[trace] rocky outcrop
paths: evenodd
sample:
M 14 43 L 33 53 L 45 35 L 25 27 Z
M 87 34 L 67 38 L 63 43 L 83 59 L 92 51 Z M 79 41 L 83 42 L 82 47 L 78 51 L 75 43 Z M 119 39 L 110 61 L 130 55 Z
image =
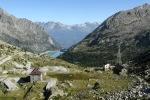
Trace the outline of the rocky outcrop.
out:
M 55 43 L 51 37 L 44 31 L 44 29 L 34 23 L 29 20 L 22 18 L 19 19 L 14 16 L 9 14 L 5 11 L 2 9 L 0 9 L 0 40 L 22 48 L 25 50 L 26 50 L 37 53 L 46 51 L 47 50 L 52 50 L 57 48 L 56 44 Z
M 140 80 L 140 77 L 138 81 L 134 81 L 133 84 L 134 85 L 129 87 L 131 88 L 127 89 L 129 90 L 123 91 L 112 93 L 107 93 L 107 94 L 104 98 L 107 100 L 117 100 L 115 99 L 120 100 L 118 99 L 123 100 L 129 100 L 138 99 L 142 100 L 140 99 L 147 100 L 150 98 L 150 88 L 149 84 L 145 82 L 141 79 Z
M 150 23 L 149 25 L 150 19 L 150 5 L 148 4 L 144 4 L 144 5 L 131 9 L 132 10 L 121 11 L 113 15 L 106 20 L 96 29 L 90 34 L 82 41 L 74 46 L 68 50 L 68 52 L 64 54 L 62 58 L 68 61 L 75 63 L 77 63 L 88 66 L 100 66 L 105 64 L 108 63 L 116 64 L 117 63 L 127 63 L 131 61 L 140 54 L 149 50 L 150 50 Z

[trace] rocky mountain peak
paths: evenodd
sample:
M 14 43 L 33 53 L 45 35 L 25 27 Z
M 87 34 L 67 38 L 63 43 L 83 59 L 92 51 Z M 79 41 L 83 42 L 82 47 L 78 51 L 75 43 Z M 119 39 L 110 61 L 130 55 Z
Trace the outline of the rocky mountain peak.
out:
M 138 7 L 136 7 L 134 8 L 143 9 L 150 8 L 150 5 L 147 3 L 144 4 Z
M 150 6 L 149 4 L 145 4 L 143 5 L 129 10 L 121 11 L 111 16 L 106 20 L 97 28 L 90 34 L 84 39 L 79 43 L 71 48 L 70 49 L 64 56 L 63 58 L 67 60 L 72 62 L 76 62 L 90 66 L 96 66 L 103 65 L 107 63 L 112 63 L 116 64 L 117 62 L 118 52 L 120 49 L 120 53 L 122 60 L 123 63 L 126 63 L 130 61 L 140 54 L 150 49 L 150 23 L 149 25 L 150 19 Z
M 7 12 L 4 10 L 5 9 L 0 8 L 0 14 L 3 14 Z
M 3 16 L 1 15 L 5 16 L 3 15 L 7 16 L 11 16 L 14 17 L 14 16 L 10 14 L 6 11 L 4 9 L 0 8 L 0 15 Z
M 26 50 L 37 53 L 43 52 L 47 50 L 53 50 L 58 48 L 60 47 L 56 46 L 54 40 L 46 33 L 42 27 L 38 25 L 27 19 L 23 18 L 17 18 L 14 16 L 9 14 L 5 11 L 2 9 L 0 9 L 0 40 L 11 44 Z
M 0 13 L 4 12 L 3 11 L 2 7 L 1 9 L 0 7 Z

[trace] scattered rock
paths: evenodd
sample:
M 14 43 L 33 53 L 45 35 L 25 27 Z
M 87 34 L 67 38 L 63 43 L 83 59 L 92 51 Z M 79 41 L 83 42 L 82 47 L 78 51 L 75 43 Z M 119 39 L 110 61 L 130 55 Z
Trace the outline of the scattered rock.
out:
M 127 76 L 127 71 L 128 73 L 127 69 L 123 68 L 119 74 L 123 76 Z
M 96 82 L 93 87 L 92 89 L 96 90 L 100 89 L 100 84 L 97 82 Z
M 54 78 L 52 79 L 50 79 L 47 84 L 46 86 L 46 90 L 50 90 L 52 88 L 56 86 L 58 80 Z
M 134 100 L 132 99 L 137 100 L 138 98 L 138 100 L 142 99 L 143 100 L 149 100 L 150 98 L 149 97 L 150 93 L 145 91 L 148 90 L 149 90 L 150 86 L 150 85 L 147 84 L 149 83 L 143 82 L 145 81 L 139 78 L 138 79 L 138 80 L 134 82 L 133 86 L 126 91 L 122 91 L 113 93 L 109 93 L 105 95 L 107 96 L 103 97 L 107 99 L 105 100 Z
M 4 74 L 8 74 L 8 72 L 9 71 L 5 70 L 1 73 Z
M 7 91 L 13 91 L 18 89 L 17 85 L 11 81 L 7 79 L 1 79 L 0 81 L 1 85 L 3 83 L 5 87 L 6 85 Z

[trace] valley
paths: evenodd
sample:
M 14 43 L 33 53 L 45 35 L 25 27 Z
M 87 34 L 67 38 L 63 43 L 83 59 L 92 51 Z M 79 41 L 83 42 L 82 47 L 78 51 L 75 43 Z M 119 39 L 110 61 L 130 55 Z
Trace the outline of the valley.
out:
M 150 98 L 150 23 L 150 4 L 145 4 L 128 10 L 120 11 L 107 18 L 104 22 L 100 23 L 94 22 L 93 23 L 87 22 L 83 24 L 77 24 L 69 25 L 53 21 L 42 22 L 36 21 L 34 22 L 24 18 L 18 18 L 8 13 L 4 10 L 0 8 L 0 100 L 149 100 Z
M 135 84 L 134 81 L 138 81 L 139 79 L 135 79 L 135 76 L 124 76 L 115 74 L 114 75 L 112 70 L 104 71 L 103 67 L 99 68 L 101 69 L 93 68 L 83 68 L 58 59 L 51 58 L 45 55 L 40 56 L 38 55 L 27 52 L 24 52 L 20 49 L 10 45 L 2 44 L 0 46 L 4 48 L 0 49 L 3 54 L 4 55 L 8 57 L 11 56 L 12 58 L 7 61 L 3 64 L 1 64 L 1 78 L 0 76 L 1 82 L 1 87 L 2 90 L 0 94 L 0 99 L 5 97 L 6 98 L 11 98 L 8 100 L 15 100 L 13 99 L 22 100 L 20 99 L 31 100 L 35 99 L 37 100 L 41 100 L 47 97 L 43 94 L 47 91 L 51 91 L 51 94 L 47 94 L 49 98 L 64 100 L 70 100 L 73 98 L 79 99 L 80 98 L 86 98 L 90 100 L 92 99 L 108 97 L 109 99 L 108 93 L 114 93 L 132 88 L 132 84 Z M 30 82 L 25 78 L 31 75 L 30 74 L 34 68 L 39 68 L 42 74 L 42 79 L 34 83 Z M 13 88 L 7 87 L 4 86 L 6 85 L 2 85 L 3 82 L 5 84 L 5 80 L 9 81 L 10 85 L 14 84 Z M 43 88 L 47 86 L 50 81 L 50 88 L 46 90 Z
M 59 22 L 46 22 L 48 23 L 37 22 L 37 24 L 44 28 L 45 31 L 49 33 L 49 35 L 53 37 L 58 43 L 58 45 L 59 43 L 61 47 L 67 49 L 71 47 L 73 45 L 79 42 L 86 36 L 90 33 L 96 28 L 97 28 L 100 23 L 96 22 L 90 23 L 91 22 L 86 22 L 82 24 L 67 25 Z
M 108 64 L 108 65 L 97 67 L 89 68 L 84 68 L 64 61 L 60 59 L 52 58 L 46 55 L 39 55 L 28 52 L 25 52 L 20 49 L 6 43 L 2 43 L 0 44 L 1 50 L 0 48 L 1 56 L 1 62 L 0 76 L 1 74 L 0 81 L 0 86 L 1 90 L 0 95 L 0 99 L 5 98 L 4 100 L 7 98 L 10 100 L 31 100 L 35 99 L 38 100 L 42 100 L 48 98 L 55 100 L 59 99 L 60 100 L 68 100 L 84 98 L 87 100 L 104 99 L 111 99 L 109 98 L 116 99 L 112 96 L 119 95 L 123 98 L 134 98 L 136 95 L 136 98 L 148 98 L 148 94 L 146 94 L 145 90 L 150 88 L 149 84 L 141 78 L 134 75 L 129 75 L 125 72 L 120 73 L 116 74 L 114 70 L 109 69 L 109 67 L 113 66 Z M 42 77 L 43 78 L 39 80 L 34 82 L 31 81 L 31 72 L 37 68 L 41 73 Z M 132 93 L 128 93 L 129 89 Z M 8 81 L 8 84 L 4 83 Z M 138 97 L 137 95 L 138 92 Z

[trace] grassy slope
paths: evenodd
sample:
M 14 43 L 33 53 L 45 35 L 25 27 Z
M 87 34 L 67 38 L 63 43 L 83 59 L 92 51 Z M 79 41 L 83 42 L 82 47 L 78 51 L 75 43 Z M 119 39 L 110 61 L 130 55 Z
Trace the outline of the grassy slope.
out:
M 62 90 L 69 95 L 60 98 L 63 100 L 63 99 L 67 99 L 66 100 L 75 95 L 76 95 L 82 91 L 84 92 L 82 93 L 87 93 L 88 89 L 92 89 L 88 87 L 90 86 L 88 85 L 93 86 L 95 82 L 101 83 L 100 84 L 100 86 L 102 90 L 104 91 L 100 94 L 103 95 L 107 92 L 112 91 L 118 91 L 122 90 L 127 89 L 130 83 L 131 83 L 131 79 L 129 78 L 125 78 L 116 75 L 111 72 L 104 72 L 100 73 L 95 71 L 91 72 L 88 73 L 84 72 L 84 68 L 81 68 L 81 67 L 64 61 L 59 59 L 53 59 L 49 57 L 45 56 L 40 56 L 28 53 L 23 52 L 17 48 L 13 48 L 10 46 L 6 46 L 3 50 L 2 48 L 0 52 L 7 55 L 13 55 L 13 59 L 2 65 L 0 67 L 4 67 L 10 69 L 8 68 L 12 66 L 12 62 L 14 61 L 22 64 L 27 62 L 28 61 L 32 62 L 32 66 L 35 67 L 54 66 L 63 66 L 69 68 L 71 71 L 71 73 L 67 74 L 63 74 L 49 73 L 47 76 L 47 78 L 57 78 L 58 80 L 58 88 Z M 45 87 L 46 83 L 39 82 L 33 86 L 29 94 L 27 92 L 28 90 L 31 86 L 31 84 L 26 84 L 22 86 L 18 86 L 20 87 L 20 89 L 15 91 L 9 92 L 5 94 L 1 92 L 0 93 L 0 97 L 6 97 L 10 100 L 13 100 L 13 97 L 15 97 L 19 100 L 23 99 L 24 96 L 27 98 L 33 98 L 37 100 L 43 99 L 43 97 L 41 93 L 43 92 L 43 88 Z M 72 86 L 67 87 L 63 87 L 62 84 L 63 83 L 67 84 L 68 82 L 72 84 Z M 88 97 L 91 97 L 95 94 L 87 94 Z M 10 74 L 9 76 L 11 77 L 15 76 L 19 76 Z M 74 71 L 77 70 L 78 70 L 78 72 Z M 26 97 L 25 95 L 27 93 Z

